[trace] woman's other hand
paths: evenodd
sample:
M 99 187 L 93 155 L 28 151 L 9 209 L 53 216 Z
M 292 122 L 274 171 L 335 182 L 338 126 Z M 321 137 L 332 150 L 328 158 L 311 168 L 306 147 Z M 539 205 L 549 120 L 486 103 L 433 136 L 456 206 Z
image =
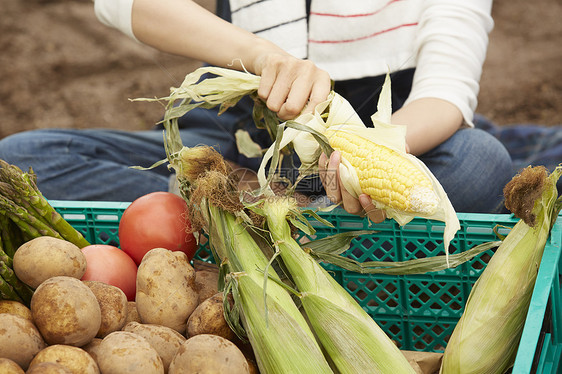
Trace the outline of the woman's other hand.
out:
M 327 197 L 334 203 L 341 203 L 343 208 L 349 213 L 366 216 L 375 223 L 379 223 L 385 220 L 386 216 L 384 211 L 376 208 L 373 204 L 371 198 L 366 194 L 361 194 L 358 199 L 354 197 L 346 190 L 341 181 L 339 173 L 339 166 L 341 159 L 341 155 L 338 151 L 334 151 L 329 159 L 324 153 L 320 156 L 318 165 L 319 169 L 319 175 L 325 189 Z

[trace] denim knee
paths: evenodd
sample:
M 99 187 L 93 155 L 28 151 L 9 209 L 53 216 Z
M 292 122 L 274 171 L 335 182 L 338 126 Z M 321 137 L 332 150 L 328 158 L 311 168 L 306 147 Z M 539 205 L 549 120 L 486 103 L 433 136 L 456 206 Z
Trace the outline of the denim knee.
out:
M 505 185 L 514 175 L 511 158 L 507 150 L 495 137 L 484 131 L 477 129 L 461 129 L 445 142 L 426 154 L 420 157 L 426 164 L 442 185 L 457 212 L 499 213 L 506 212 L 503 202 L 503 189 Z
M 32 141 L 35 137 L 30 134 L 36 131 L 31 132 L 22 132 L 11 135 L 0 140 L 0 159 L 17 166 L 26 171 L 30 165 L 30 147 L 33 147 Z

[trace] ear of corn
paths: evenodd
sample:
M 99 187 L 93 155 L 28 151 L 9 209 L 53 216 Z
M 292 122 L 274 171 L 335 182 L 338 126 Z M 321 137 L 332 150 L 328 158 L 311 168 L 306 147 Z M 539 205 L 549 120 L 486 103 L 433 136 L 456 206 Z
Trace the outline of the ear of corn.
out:
M 210 146 L 174 148 L 167 147 L 169 163 L 176 171 L 181 190 L 188 203 L 192 226 L 204 229 L 208 233 L 209 244 L 216 261 L 220 263 L 220 279 L 226 286 L 221 288 L 224 292 L 225 319 L 240 338 L 248 337 L 261 373 L 294 373 L 303 371 L 307 373 L 332 373 L 331 368 L 306 320 L 277 273 L 272 267 L 266 254 L 268 247 L 261 247 L 250 217 L 245 211 L 229 168 L 220 154 Z M 232 308 L 227 297 L 231 291 L 235 302 Z M 181 138 L 174 139 L 174 144 L 181 144 Z
M 245 226 L 231 214 L 211 206 L 209 210 L 210 234 L 211 244 L 228 264 L 237 288 L 236 293 L 241 310 L 242 323 L 255 354 L 261 373 L 333 373 L 308 324 L 287 290 L 269 277 L 281 282 L 279 277 L 271 267 L 268 268 L 268 260 Z
M 283 374 L 288 373 L 333 373 L 317 343 L 287 311 L 286 306 L 281 305 L 268 294 L 264 301 L 262 283 L 254 279 L 246 273 L 232 273 L 235 280 L 240 303 L 243 310 L 243 323 L 250 342 L 254 351 L 260 372 L 265 373 Z
M 300 293 L 303 306 L 312 327 L 324 349 L 341 373 L 414 373 L 414 370 L 394 343 L 343 287 L 334 280 L 332 276 L 309 255 L 303 251 L 299 245 L 292 237 L 287 217 L 291 209 L 296 209 L 295 201 L 287 198 L 269 198 L 264 201 L 263 209 L 272 239 L 278 248 L 281 257 Z
M 534 203 L 533 213 L 536 217 L 536 224 L 532 227 L 521 220 L 513 227 L 493 256 L 473 287 L 461 318 L 457 324 L 444 352 L 441 373 L 445 374 L 462 373 L 473 374 L 504 373 L 514 362 L 542 256 L 550 231 L 562 206 L 562 199 L 557 197 L 556 182 L 562 173 L 561 165 L 548 178 L 542 194 Z M 524 193 L 528 194 L 536 188 L 526 188 Z
M 438 197 L 434 191 L 431 179 L 406 157 L 394 150 L 385 146 L 376 144 L 353 133 L 349 133 L 344 130 L 327 130 L 326 135 L 332 147 L 341 152 L 343 158 L 349 162 L 357 174 L 361 191 L 385 207 L 399 211 L 415 214 L 431 215 L 437 210 L 439 203 Z
M 460 227 L 456 213 L 447 195 L 438 181 L 427 167 L 416 157 L 406 152 L 406 126 L 391 124 L 390 78 L 387 76 L 380 95 L 377 112 L 372 117 L 374 127 L 367 128 L 347 101 L 333 91 L 326 101 L 317 105 L 314 112 L 303 114 L 294 120 L 302 126 L 286 129 L 279 143 L 279 149 L 292 143 L 296 152 L 303 163 L 315 168 L 318 162 L 320 144 L 317 136 L 303 129 L 322 134 L 332 148 L 341 152 L 342 158 L 339 168 L 339 172 L 342 184 L 351 195 L 357 197 L 362 193 L 366 193 L 370 196 L 375 207 L 385 211 L 387 217 L 395 220 L 401 225 L 408 223 L 415 217 L 420 217 L 442 221 L 445 225 L 443 236 L 444 248 L 447 257 L 449 244 Z M 265 154 L 258 172 L 258 178 L 261 185 L 267 187 L 268 181 L 265 174 L 266 165 L 273 156 L 274 145 Z
M 230 213 L 222 211 L 219 208 L 211 207 L 212 217 L 211 219 L 215 228 L 211 240 L 212 244 L 215 249 L 219 245 L 223 247 L 224 255 L 221 259 L 228 261 L 229 267 L 232 272 L 242 272 L 259 284 L 263 286 L 265 280 L 267 283 L 267 294 L 280 305 L 285 307 L 288 314 L 307 332 L 310 337 L 314 337 L 306 321 L 299 310 L 294 303 L 292 298 L 287 290 L 274 281 L 268 281 L 268 278 L 272 278 L 280 282 L 280 278 L 273 268 L 269 266 L 269 261 L 244 224 Z

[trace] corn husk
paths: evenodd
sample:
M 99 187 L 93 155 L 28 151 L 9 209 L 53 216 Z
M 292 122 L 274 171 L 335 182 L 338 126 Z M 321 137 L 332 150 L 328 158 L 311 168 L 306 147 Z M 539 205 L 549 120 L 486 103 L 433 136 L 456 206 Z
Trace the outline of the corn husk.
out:
M 271 198 L 265 199 L 262 209 L 266 217 L 272 241 L 275 245 L 299 292 L 303 307 L 314 331 L 327 354 L 341 373 L 414 373 L 413 369 L 395 344 L 353 298 L 326 270 L 304 251 L 291 236 L 291 230 L 288 222 L 290 211 L 296 208 L 295 201 L 287 197 Z
M 223 290 L 225 317 L 233 331 L 243 340 L 250 340 L 260 372 L 265 374 L 297 372 L 301 369 L 308 373 L 333 373 L 306 320 L 267 257 L 267 242 L 259 240 L 259 234 L 252 225 L 252 219 L 245 211 L 228 166 L 218 152 L 208 146 L 192 147 L 184 147 L 169 156 L 170 164 L 178 173 L 177 177 L 185 194 L 192 226 L 203 229 L 208 235 L 208 242 L 216 261 L 220 266 L 219 280 L 223 280 L 222 285 L 219 289 Z M 234 299 L 234 307 L 230 306 L 228 297 L 231 293 Z M 265 243 L 264 247 L 260 246 L 261 241 Z
M 327 100 L 317 105 L 313 113 L 306 113 L 295 119 L 302 126 L 286 128 L 277 144 L 269 148 L 265 154 L 258 173 L 258 178 L 262 186 L 267 186 L 266 165 L 276 152 L 276 148 L 283 148 L 291 143 L 306 168 L 313 171 L 318 161 L 320 144 L 318 134 L 323 135 L 328 134 L 332 131 L 342 131 L 358 135 L 374 143 L 390 148 L 409 160 L 423 172 L 431 182 L 437 203 L 433 211 L 425 213 L 410 213 L 393 209 L 379 202 L 372 200 L 375 207 L 384 210 L 388 218 L 393 218 L 399 225 L 405 225 L 415 217 L 419 217 L 441 221 L 445 223 L 443 238 L 445 254 L 448 255 L 449 244 L 460 227 L 456 213 L 446 193 L 441 185 L 424 163 L 416 157 L 406 152 L 406 126 L 390 124 L 392 111 L 391 106 L 390 78 L 388 74 L 381 92 L 376 113 L 371 117 L 374 127 L 367 128 L 349 103 L 342 97 L 333 91 Z M 357 174 L 349 162 L 343 156 L 339 169 L 342 183 L 348 192 L 357 198 L 362 193 Z
M 285 307 L 276 302 L 268 293 L 264 299 L 262 282 L 257 280 L 245 273 L 233 273 L 229 275 L 235 282 L 234 290 L 235 300 L 241 307 L 243 312 L 241 316 L 244 327 L 255 354 L 256 360 L 261 373 L 333 373 L 317 343 L 287 311 Z
M 457 324 L 444 352 L 441 374 L 453 373 L 480 374 L 504 373 L 514 362 L 525 321 L 543 252 L 551 229 L 562 206 L 562 198 L 557 198 L 556 183 L 562 173 L 561 165 L 546 180 L 544 188 L 534 203 L 533 212 L 536 221 L 532 227 L 522 219 L 517 222 L 497 250 L 473 287 L 461 318 Z M 535 189 L 528 188 L 527 192 Z
M 209 224 L 210 244 L 216 253 L 220 253 L 222 262 L 228 264 L 229 277 L 234 284 L 232 288 L 238 310 L 235 316 L 240 316 L 244 333 L 252 347 L 261 373 L 284 373 L 295 372 L 318 373 L 333 373 L 309 325 L 289 293 L 281 284 L 281 280 L 258 244 L 249 232 L 250 228 L 244 221 L 227 212 L 211 206 L 208 220 Z M 227 319 L 234 331 L 243 330 L 233 321 Z
M 243 333 L 242 339 L 247 338 L 252 346 L 260 372 L 279 374 L 294 372 L 319 373 L 333 373 L 307 322 L 287 290 L 280 284 L 281 280 L 273 268 L 269 267 L 269 261 L 252 237 L 243 221 L 230 214 L 215 207 L 209 207 L 210 243 L 215 252 L 221 254 L 222 264 L 226 263 L 228 268 L 226 277 L 231 283 L 225 293 L 232 290 L 237 310 L 233 315 L 241 318 L 242 326 L 238 326 L 237 321 L 227 317 L 227 320 L 235 332 Z

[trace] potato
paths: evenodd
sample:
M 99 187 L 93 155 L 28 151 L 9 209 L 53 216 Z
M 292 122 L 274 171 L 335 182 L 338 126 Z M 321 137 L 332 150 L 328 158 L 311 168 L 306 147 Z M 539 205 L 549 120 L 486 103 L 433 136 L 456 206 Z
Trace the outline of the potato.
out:
M 16 301 L 8 300 L 0 300 L 0 313 L 8 313 L 18 315 L 28 320 L 32 321 L 32 316 L 31 311 L 28 307 L 21 303 Z
M 248 363 L 244 355 L 236 345 L 228 340 L 216 335 L 202 334 L 187 339 L 182 345 L 173 359 L 169 367 L 168 374 L 199 373 L 215 373 L 246 374 L 250 373 Z
M 201 303 L 218 292 L 218 286 L 219 276 L 218 271 L 202 270 L 200 271 L 196 271 L 195 276 L 195 289 L 199 296 L 199 303 Z
M 59 364 L 69 369 L 72 374 L 99 374 L 100 372 L 97 364 L 93 358 L 84 350 L 80 348 L 68 345 L 62 345 L 56 344 L 47 347 L 42 350 L 34 357 L 29 366 L 30 369 L 41 363 L 48 362 Z
M 81 281 L 73 277 L 59 276 L 50 278 L 41 284 L 35 291 L 32 297 L 30 307 L 35 324 L 43 337 L 48 344 L 65 344 L 79 347 L 88 343 L 95 337 L 101 327 L 101 310 L 94 293 Z
M 57 363 L 49 362 L 43 362 L 33 366 L 25 374 L 72 374 L 72 371 L 63 365 Z
M 13 314 L 4 313 L 0 315 L 0 357 L 10 359 L 20 366 L 23 370 L 27 370 L 28 366 L 35 355 L 45 347 L 45 343 L 39 332 L 33 323 L 27 319 Z
M 81 347 L 84 350 L 97 362 L 98 360 L 98 354 L 99 346 L 102 340 L 101 338 L 93 338 L 92 341 L 85 345 Z
M 145 338 L 157 352 L 161 358 L 166 372 L 172 359 L 181 345 L 186 339 L 184 336 L 175 330 L 165 326 L 150 324 L 142 324 L 135 322 L 130 322 L 124 327 L 122 331 L 132 332 Z
M 134 301 L 128 301 L 127 310 L 127 315 L 125 325 L 130 322 L 136 322 L 140 323 L 142 322 L 138 313 L 138 311 L 136 307 L 136 302 Z
M 0 358 L 0 373 L 5 374 L 25 374 L 24 370 L 16 363 L 14 361 L 7 358 Z
M 232 330 L 224 318 L 223 297 L 223 293 L 220 292 L 200 303 L 190 316 L 187 323 L 187 330 L 186 335 L 190 337 L 201 334 L 210 334 L 222 336 L 222 337 L 231 341 L 236 338 L 236 334 Z
M 159 374 L 164 373 L 164 367 L 161 359 L 156 351 L 145 338 L 137 334 L 125 331 L 117 331 L 110 334 L 103 339 L 98 348 L 98 363 L 100 370 L 103 374 L 134 374 L 138 373 L 149 374 Z
M 143 323 L 163 325 L 171 328 L 183 334 L 185 332 L 187 319 L 196 307 L 198 303 L 198 295 L 194 288 L 195 278 L 195 272 L 188 260 L 186 254 L 180 251 L 172 251 L 162 248 L 156 248 L 147 252 L 139 266 L 137 274 L 136 307 Z
M 96 337 L 101 338 L 106 337 L 110 332 L 121 330 L 125 324 L 127 316 L 127 305 L 128 301 L 124 292 L 118 287 L 97 281 L 83 281 L 92 291 L 97 299 L 100 307 L 101 315 L 101 325 Z
M 86 258 L 78 246 L 65 240 L 47 236 L 35 238 L 21 245 L 17 250 L 13 258 L 13 268 L 16 275 L 21 281 L 35 289 L 44 281 L 55 276 L 67 276 L 79 279 L 83 276 L 86 270 Z

